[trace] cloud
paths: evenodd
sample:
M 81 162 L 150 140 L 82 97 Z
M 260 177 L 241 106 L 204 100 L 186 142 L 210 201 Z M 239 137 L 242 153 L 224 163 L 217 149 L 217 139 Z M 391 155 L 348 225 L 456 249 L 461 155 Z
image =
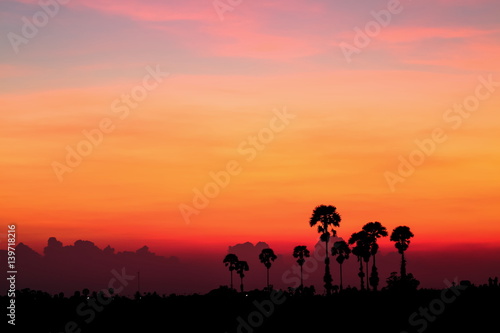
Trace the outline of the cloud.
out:
M 29 247 L 21 243 L 16 247 L 18 259 L 18 270 L 24 273 L 19 278 L 19 289 L 25 288 L 38 289 L 53 292 L 63 291 L 68 293 L 86 288 L 93 290 L 100 290 L 107 287 L 109 280 L 113 277 L 112 270 L 121 271 L 122 267 L 131 275 L 136 275 L 139 271 L 144 274 L 146 288 L 152 288 L 159 291 L 180 291 L 174 288 L 170 285 L 177 281 L 180 265 L 179 259 L 173 256 L 168 258 L 157 255 L 149 251 L 147 245 L 134 252 L 125 251 L 117 253 L 109 246 L 102 250 L 91 241 L 81 240 L 75 241 L 73 245 L 64 245 L 54 237 L 48 239 L 43 256 L 34 251 Z M 137 283 L 135 283 L 127 288 L 126 293 L 133 294 L 136 290 Z M 0 257 L 5 256 L 5 251 L 1 251 Z
M 241 257 L 240 261 L 241 260 L 246 260 L 242 258 L 248 258 L 257 257 L 259 257 L 258 256 L 262 250 L 263 249 L 270 248 L 268 244 L 264 242 L 259 242 L 254 245 L 254 244 L 250 242 L 246 242 L 244 243 L 236 244 L 236 245 L 228 247 L 228 253 L 232 253 L 238 255 L 236 256 Z

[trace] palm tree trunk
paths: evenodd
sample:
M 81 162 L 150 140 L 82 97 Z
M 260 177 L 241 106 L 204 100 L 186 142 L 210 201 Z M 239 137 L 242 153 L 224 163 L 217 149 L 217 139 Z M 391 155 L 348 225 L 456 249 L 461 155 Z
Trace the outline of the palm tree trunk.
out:
M 374 253 L 373 257 L 372 274 L 372 284 L 374 291 L 377 291 L 378 289 L 378 283 L 379 281 L 378 276 L 378 272 L 376 266 L 376 257 Z
M 324 279 L 325 285 L 324 285 L 328 296 L 331 295 L 331 291 L 332 279 L 330 271 L 329 263 L 330 263 L 328 252 L 328 237 L 325 242 L 326 246 L 325 247 L 325 251 L 326 255 L 325 260 L 325 272 Z M 327 226 L 325 226 L 325 231 L 327 230 Z
M 329 263 L 329 258 L 326 258 L 325 261 L 325 271 L 324 280 L 325 284 L 324 286 L 326 290 L 327 294 L 327 295 L 331 295 L 331 277 Z
M 301 275 L 301 289 L 303 289 L 303 265 L 300 265 Z
M 343 289 L 343 283 L 342 264 L 340 264 L 340 291 L 344 290 Z
M 233 272 L 231 269 L 230 274 L 230 281 L 231 289 L 233 289 Z
M 241 281 L 240 288 L 242 294 L 244 291 L 243 281 L 243 277 L 240 277 Z
M 404 252 L 402 252 L 401 270 L 401 276 L 402 278 L 406 278 L 406 262 L 404 254 Z
M 270 287 L 269 280 L 269 268 L 267 268 L 267 288 L 269 291 L 269 285 Z
M 366 272 L 367 270 L 366 277 L 366 286 L 368 291 L 370 290 L 369 283 L 369 261 L 366 261 Z
M 364 290 L 364 280 L 363 265 L 362 258 L 360 257 L 358 257 L 358 259 L 360 263 L 359 271 L 358 275 L 360 278 L 361 291 L 362 290 Z

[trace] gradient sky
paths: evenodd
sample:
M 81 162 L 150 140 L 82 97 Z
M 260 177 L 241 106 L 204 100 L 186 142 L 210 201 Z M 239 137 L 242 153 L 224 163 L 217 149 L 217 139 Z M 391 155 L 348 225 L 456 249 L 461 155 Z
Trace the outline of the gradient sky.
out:
M 455 129 L 443 118 L 449 109 L 475 94 L 481 76 L 500 82 L 500 3 L 496 1 L 401 1 L 401 13 L 392 15 L 391 22 L 347 63 L 339 45 L 354 42 L 356 27 L 364 28 L 373 18 L 370 12 L 387 9 L 387 1 L 357 1 L 303 0 L 243 1 L 220 19 L 211 1 L 143 1 L 139 0 L 99 1 L 71 0 L 15 53 L 7 33 L 22 35 L 23 17 L 30 19 L 42 9 L 36 0 L 0 2 L 0 103 L 0 222 L 18 225 L 18 239 L 40 252 L 50 235 L 68 243 L 87 238 L 102 247 L 110 243 L 117 249 L 138 248 L 146 243 L 155 253 L 179 255 L 200 251 L 223 253 L 230 244 L 265 241 L 283 253 L 299 243 L 314 244 L 318 235 L 307 223 L 314 207 L 321 204 L 335 205 L 343 218 L 338 236 L 347 237 L 368 221 L 380 221 L 389 229 L 408 224 L 415 234 L 414 249 L 457 243 L 498 244 L 500 232 L 498 205 L 500 198 L 500 91 L 494 91 Z M 67 145 L 74 148 L 85 138 L 81 131 L 95 129 L 103 118 L 111 118 L 115 128 L 61 183 L 52 168 L 53 161 L 65 163 Z M 203 189 L 211 180 L 209 173 L 223 170 L 231 159 L 239 162 L 244 170 L 187 224 L 178 205 L 192 205 L 194 189 Z M 397 171 L 400 156 L 408 157 L 417 147 L 414 141 L 428 139 L 435 128 L 442 128 L 448 136 L 413 174 L 391 191 L 384 174 Z M 112 103 L 141 83 L 149 65 L 170 73 L 124 120 L 114 113 Z M 249 137 L 267 127 L 275 109 L 284 109 L 296 116 L 250 163 L 237 149 Z

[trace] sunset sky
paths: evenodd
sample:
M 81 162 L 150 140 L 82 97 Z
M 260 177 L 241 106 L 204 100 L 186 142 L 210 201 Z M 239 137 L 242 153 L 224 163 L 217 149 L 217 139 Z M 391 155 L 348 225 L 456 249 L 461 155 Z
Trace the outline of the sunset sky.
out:
M 90 240 L 102 247 L 111 244 L 118 249 L 136 249 L 146 244 L 158 254 L 182 256 L 202 252 L 223 255 L 228 246 L 239 243 L 264 241 L 283 254 L 297 244 L 315 245 L 318 235 L 307 223 L 315 205 L 335 205 L 342 217 L 339 236 L 348 237 L 369 221 L 380 221 L 390 230 L 400 225 L 409 225 L 415 234 L 412 250 L 467 243 L 492 245 L 500 241 L 499 205 L 500 199 L 500 5 L 499 1 L 445 0 L 402 1 L 398 6 L 388 1 L 275 0 L 271 1 L 242 1 L 235 6 L 215 8 L 212 1 L 173 0 L 68 1 L 67 5 L 48 0 L 47 15 L 36 0 L 4 1 L 0 3 L 0 108 L 0 219 L 4 238 L 8 224 L 18 224 L 18 239 L 40 252 L 51 235 L 68 244 L 80 239 Z M 209 204 L 187 218 L 180 212 L 213 182 L 210 174 L 226 170 L 228 163 L 239 166 L 226 187 L 218 189 Z M 100 142 L 74 167 L 67 166 L 68 150 L 88 149 L 85 133 L 101 127 L 107 128 Z M 403 160 L 411 157 L 423 163 L 403 177 L 398 170 Z M 436 130 L 441 133 L 428 155 L 416 152 L 417 141 L 429 143 Z M 367 27 L 379 27 L 360 44 L 359 32 Z M 380 10 L 391 15 L 384 26 L 374 20 Z M 346 58 L 341 45 L 356 47 L 358 51 Z M 290 115 L 287 121 L 275 121 L 276 113 Z M 404 181 L 389 184 L 388 173 Z M 266 142 L 251 142 L 259 133 Z M 386 238 L 381 245 L 395 250 Z M 461 114 L 453 107 L 465 103 Z

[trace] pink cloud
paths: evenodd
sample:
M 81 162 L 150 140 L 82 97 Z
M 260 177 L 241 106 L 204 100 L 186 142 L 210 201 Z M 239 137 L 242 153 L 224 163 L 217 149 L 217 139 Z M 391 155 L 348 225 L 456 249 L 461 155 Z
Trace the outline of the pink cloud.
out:
M 126 16 L 135 20 L 146 21 L 162 21 L 185 20 L 197 20 L 216 19 L 216 14 L 212 7 L 211 3 L 197 0 L 169 1 L 153 0 L 147 1 L 131 0 L 111 1 L 113 0 L 93 1 L 85 1 L 82 0 L 71 3 L 76 6 L 86 7 L 108 14 Z
M 314 45 L 313 41 L 303 38 L 298 38 L 277 34 L 266 33 L 253 24 L 241 24 L 231 29 L 226 29 L 222 27 L 212 27 L 207 29 L 213 37 L 215 35 L 215 42 L 203 43 L 206 54 L 213 56 L 232 57 L 236 57 L 284 59 L 291 59 L 311 55 L 317 53 L 320 49 Z
M 129 0 L 115 1 L 111 0 L 95 1 L 74 0 L 72 4 L 86 7 L 109 14 L 127 16 L 136 20 L 149 21 L 194 20 L 207 20 L 220 22 L 212 1 L 189 0 L 175 1 L 149 0 L 151 1 Z M 311 13 L 317 14 L 322 12 L 323 5 L 317 4 L 312 4 L 302 0 L 282 0 L 270 2 L 260 3 L 242 2 L 238 5 L 233 5 L 233 10 L 226 11 L 227 19 L 243 16 L 257 18 L 265 12 L 270 12 L 274 14 L 278 11 L 286 15 L 287 12 L 293 11 L 298 12 L 304 15 Z
M 278 9 L 285 15 L 290 12 L 300 13 L 304 15 L 315 15 L 321 12 L 320 6 L 308 4 L 300 0 L 288 2 L 281 1 L 270 4 L 253 4 L 244 2 L 233 10 L 225 13 L 225 21 L 219 21 L 217 14 L 211 2 L 189 1 L 175 4 L 155 1 L 151 3 L 144 3 L 137 0 L 126 0 L 117 4 L 110 1 L 82 3 L 81 4 L 108 14 L 128 16 L 135 20 L 150 22 L 146 26 L 166 33 L 171 37 L 176 36 L 179 43 L 199 53 L 212 56 L 262 58 L 293 58 L 312 55 L 320 50 L 312 44 L 320 37 L 307 36 L 306 32 L 291 37 L 289 32 L 269 31 L 269 27 Z M 185 27 L 158 25 L 160 21 L 184 20 L 197 21 L 198 26 L 191 26 L 186 31 Z
M 436 0 L 430 2 L 433 3 L 437 3 L 450 6 L 465 5 L 475 5 L 489 3 L 494 3 L 497 1 L 493 0 L 442 0 L 434 1 Z
M 473 70 L 491 70 L 493 67 L 500 49 L 495 42 L 499 30 L 483 30 L 468 28 L 459 28 L 455 29 L 441 28 L 432 28 L 414 29 L 405 28 L 401 29 L 393 29 L 382 35 L 380 39 L 386 44 L 381 47 L 386 47 L 400 59 L 404 62 L 408 63 L 450 67 Z M 451 41 L 460 39 L 461 43 L 447 43 L 447 40 Z M 429 50 L 426 52 L 422 52 L 423 49 Z
M 438 38 L 442 39 L 463 38 L 470 38 L 489 35 L 493 33 L 498 33 L 500 30 L 483 30 L 471 28 L 464 28 L 456 27 L 452 28 L 430 27 L 405 27 L 403 28 L 389 28 L 383 31 L 377 39 L 389 42 L 397 43 L 398 42 L 413 42 L 428 39 Z

